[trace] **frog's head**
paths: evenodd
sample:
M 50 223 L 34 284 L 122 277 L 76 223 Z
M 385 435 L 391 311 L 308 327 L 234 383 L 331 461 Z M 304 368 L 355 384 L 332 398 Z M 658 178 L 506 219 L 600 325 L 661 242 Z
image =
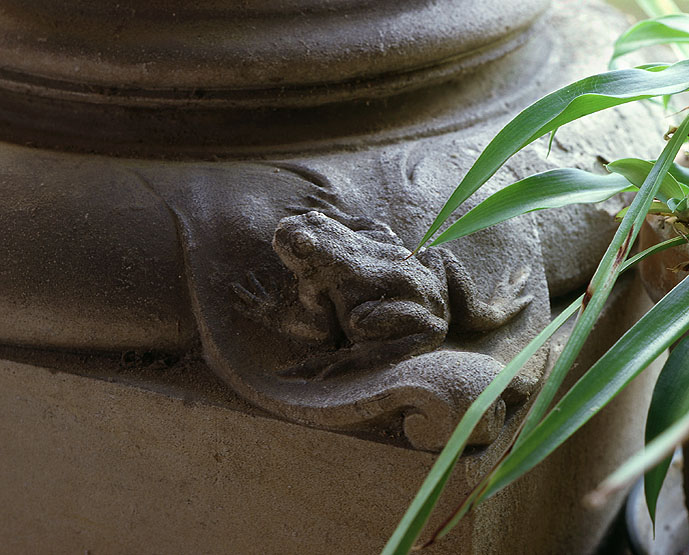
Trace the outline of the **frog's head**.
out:
M 283 218 L 279 223 L 276 229 L 273 240 L 273 248 L 287 267 L 297 273 L 332 264 L 337 238 L 343 234 L 351 231 L 343 225 L 319 212 L 312 211 L 305 214 Z

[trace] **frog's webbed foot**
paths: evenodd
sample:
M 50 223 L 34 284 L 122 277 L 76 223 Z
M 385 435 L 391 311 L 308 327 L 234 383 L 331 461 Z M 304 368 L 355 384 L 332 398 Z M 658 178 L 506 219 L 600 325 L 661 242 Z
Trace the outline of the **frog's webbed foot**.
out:
M 513 318 L 525 308 L 533 299 L 533 295 L 523 293 L 531 272 L 528 267 L 523 267 L 513 272 L 506 271 L 493 290 L 488 302 L 481 301 L 475 294 L 467 293 L 464 300 L 465 308 L 459 322 L 455 322 L 464 328 L 474 331 L 486 331 L 498 328 L 502 326 Z
M 232 282 L 231 287 L 236 297 L 240 302 L 235 304 L 235 309 L 241 312 L 250 319 L 264 325 L 270 325 L 271 322 L 279 312 L 278 293 L 271 293 L 257 277 L 252 271 L 246 271 L 246 286 L 238 282 Z
M 348 214 L 336 206 L 336 198 L 333 193 L 322 192 L 317 195 L 312 193 L 304 198 L 305 204 L 288 206 L 287 210 L 300 215 L 315 210 L 341 223 L 350 229 L 370 239 L 380 242 L 403 246 L 402 241 L 387 224 L 366 216 Z
M 240 312 L 247 318 L 267 328 L 276 329 L 281 333 L 293 339 L 309 343 L 330 343 L 334 340 L 331 319 L 326 312 L 305 311 L 301 306 L 295 311 L 290 303 L 282 298 L 278 292 L 278 287 L 272 283 L 269 289 L 258 279 L 254 273 L 250 271 L 246 273 L 247 279 L 246 287 L 238 282 L 231 283 L 232 289 L 241 304 L 235 304 L 235 309 Z

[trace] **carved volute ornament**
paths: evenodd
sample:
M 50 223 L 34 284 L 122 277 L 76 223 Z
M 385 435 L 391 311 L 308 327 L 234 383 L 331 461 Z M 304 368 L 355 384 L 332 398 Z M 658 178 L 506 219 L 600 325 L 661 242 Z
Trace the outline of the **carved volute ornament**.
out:
M 519 109 L 563 83 L 603 69 L 604 59 L 591 54 L 611 37 L 581 36 L 579 18 L 594 16 L 618 29 L 619 19 L 593 1 L 573 15 L 542 0 L 523 1 L 205 0 L 191 3 L 174 0 L 99 2 L 83 0 L 5 0 L 0 10 L 0 248 L 0 344 L 38 351 L 200 353 L 209 368 L 239 395 L 272 414 L 308 425 L 353 433 L 374 434 L 421 449 L 438 450 L 466 408 L 504 365 L 550 320 L 550 299 L 584 285 L 614 226 L 606 208 L 582 208 L 563 215 L 527 216 L 408 258 L 441 206 L 489 138 Z M 547 142 L 538 142 L 519 154 L 492 180 L 481 197 L 520 177 L 561 164 L 592 169 L 600 152 L 611 159 L 621 152 L 614 139 L 594 132 L 601 121 L 625 134 L 632 126 L 622 115 L 610 114 L 559 133 L 546 160 Z M 488 445 L 538 386 L 546 356 L 534 357 L 474 433 L 472 444 Z M 651 121 L 645 107 L 636 107 L 636 116 Z

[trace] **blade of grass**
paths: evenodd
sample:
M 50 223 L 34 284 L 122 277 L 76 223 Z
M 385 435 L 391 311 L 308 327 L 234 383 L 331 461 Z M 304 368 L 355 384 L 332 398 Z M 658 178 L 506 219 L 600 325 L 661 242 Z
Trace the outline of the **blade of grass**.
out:
M 647 17 L 651 18 L 655 18 L 673 14 L 683 13 L 683 10 L 672 0 L 636 0 L 637 5 L 643 10 Z M 686 58 L 688 56 L 686 46 L 682 45 L 671 45 L 678 59 Z
M 610 163 L 606 166 L 609 171 L 622 175 L 631 183 L 637 187 L 641 187 L 653 167 L 654 162 L 635 158 L 627 158 L 614 161 Z M 668 173 L 664 177 L 655 195 L 658 199 L 667 204 L 668 200 L 673 198 L 680 199 L 687 195 L 685 189 L 676 179 L 668 169 Z
M 650 214 L 669 214 L 671 211 L 667 205 L 661 202 L 653 201 L 647 213 Z M 621 221 L 627 212 L 630 207 L 625 207 L 615 216 L 615 220 Z
M 490 475 L 481 481 L 474 489 L 468 497 L 434 534 L 431 538 L 425 545 L 431 545 L 443 536 L 476 504 L 481 501 L 479 496 L 488 485 Z M 653 246 L 629 259 L 622 267 L 623 272 L 640 261 L 663 250 L 686 243 L 686 240 L 682 237 L 676 237 Z M 514 446 L 514 443 L 504 454 L 502 458 L 499 460 L 494 469 L 507 457 L 510 451 Z M 583 296 L 574 303 L 581 303 Z
M 689 59 L 669 66 L 653 65 L 635 69 L 618 70 L 588 77 L 560 89 L 544 97 L 524 110 L 502 129 L 483 151 L 441 210 L 416 250 L 425 244 L 456 209 L 494 174 L 512 155 L 543 135 L 567 123 L 589 114 L 632 101 L 681 92 L 689 88 Z
M 583 299 L 583 294 L 563 311 L 511 361 L 500 372 L 472 404 L 458 424 L 448 442 L 436 461 L 428 475 L 383 551 L 384 555 L 399 555 L 407 553 L 418 537 L 439 497 L 441 491 L 463 451 L 474 428 L 484 413 L 498 398 L 523 366 L 554 332 L 562 326 L 579 308 Z M 655 245 L 630 259 L 623 265 L 622 272 L 626 270 L 643 259 L 663 250 L 685 243 L 683 238 L 677 237 Z M 469 497 L 465 505 L 470 503 L 477 495 L 477 490 L 474 497 Z
M 686 187 L 689 185 L 689 169 L 674 163 L 670 169 L 669 172 L 676 180 Z
M 616 160 L 606 166 L 614 175 L 602 175 L 571 168 L 551 170 L 528 177 L 499 190 L 468 212 L 437 237 L 432 245 L 438 245 L 475 232 L 531 211 L 560 207 L 580 203 L 593 203 L 602 201 L 620 192 L 635 191 L 641 186 L 653 166 L 653 162 L 634 158 Z M 656 194 L 665 204 L 653 204 L 648 212 L 666 212 L 671 211 L 666 204 L 672 199 L 680 199 L 689 195 L 689 187 L 677 181 L 674 174 L 684 176 L 677 164 L 673 164 Z M 622 219 L 627 210 L 626 208 L 618 214 L 618 219 Z
M 454 223 L 434 241 L 433 246 L 470 234 L 527 212 L 582 203 L 593 203 L 605 200 L 620 192 L 637 190 L 637 187 L 631 187 L 629 181 L 621 175 L 612 174 L 604 175 L 595 174 L 581 170 L 568 168 L 548 171 L 531 176 L 510 185 L 493 194 Z
M 687 117 L 667 144 L 662 153 L 652 168 L 620 224 L 587 289 L 588 302 L 584 302 L 584 307 L 568 341 L 553 368 L 550 378 L 541 391 L 527 417 L 521 434 L 516 443 L 517 447 L 525 436 L 540 422 L 554 398 L 558 389 L 582 348 L 606 301 L 619 274 L 620 263 L 625 259 L 640 229 L 646 214 L 660 185 L 689 130 L 689 117 Z
M 682 142 L 689 132 L 689 115 L 682 123 L 666 146 L 637 194 L 600 263 L 587 289 L 582 305 L 583 309 L 565 346 L 544 385 L 527 415 L 512 450 L 491 474 L 485 489 L 476 499 L 476 504 L 486 499 L 530 470 L 578 428 L 574 415 L 570 415 L 571 420 L 557 421 L 560 427 L 554 432 L 549 428 L 550 436 L 540 431 L 544 423 L 554 421 L 551 417 L 556 408 L 544 420 L 543 417 L 592 329 L 619 274 L 623 263 L 632 245 L 647 211 Z M 459 517 L 451 520 L 433 537 L 432 541 L 444 537 L 459 522 Z M 595 364 L 574 387 L 592 373 Z M 595 396 L 595 392 L 584 390 L 586 394 Z M 561 439 L 560 443 L 554 444 L 555 439 Z M 556 410 L 565 414 L 560 407 Z M 581 399 L 572 399 L 572 403 Z
M 604 504 L 611 495 L 626 488 L 634 482 L 646 471 L 661 463 L 664 459 L 668 461 L 668 466 L 675 448 L 685 442 L 689 437 L 689 413 L 688 412 L 652 441 L 646 445 L 645 449 L 637 453 L 596 488 L 585 497 L 584 502 L 594 507 L 598 507 Z M 668 472 L 666 467 L 664 473 Z
M 581 304 L 582 295 L 547 326 L 515 357 L 502 369 L 471 405 L 458 424 L 445 447 L 440 454 L 400 523 L 383 550 L 382 555 L 394 555 L 406 554 L 413 545 L 421 532 L 441 491 L 457 461 L 461 455 L 472 432 L 485 412 L 498 398 L 532 355 L 547 341 L 549 337 L 573 315 Z
M 670 441 L 669 451 L 664 452 L 668 457 L 646 473 L 644 482 L 646 502 L 652 522 L 655 527 L 655 513 L 658 496 L 671 462 L 673 432 L 669 429 L 689 412 L 689 338 L 684 338 L 672 351 L 657 380 L 650 405 L 646 423 L 645 439 L 647 446 L 635 462 L 630 461 L 627 467 L 631 479 L 652 467 L 654 452 L 658 448 L 651 445 L 662 445 Z M 686 430 L 686 426 L 679 426 L 676 431 L 680 433 Z M 621 467 L 619 474 L 620 478 L 626 476 Z
M 636 0 L 637 5 L 645 12 L 648 17 L 658 17 L 669 14 L 682 12 L 681 10 L 673 0 Z
M 640 8 L 645 12 L 648 17 L 660 17 L 666 15 L 674 14 L 683 12 L 677 4 L 672 0 L 636 0 Z M 683 59 L 689 57 L 689 49 L 686 45 L 680 44 L 673 44 L 670 45 L 678 59 Z

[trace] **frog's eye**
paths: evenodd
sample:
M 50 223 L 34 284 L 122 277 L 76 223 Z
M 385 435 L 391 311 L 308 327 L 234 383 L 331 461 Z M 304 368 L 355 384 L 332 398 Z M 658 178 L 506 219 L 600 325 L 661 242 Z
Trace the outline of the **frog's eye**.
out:
M 316 240 L 311 234 L 301 231 L 297 231 L 292 234 L 291 241 L 292 253 L 299 258 L 306 258 L 312 255 L 316 251 L 317 247 Z

